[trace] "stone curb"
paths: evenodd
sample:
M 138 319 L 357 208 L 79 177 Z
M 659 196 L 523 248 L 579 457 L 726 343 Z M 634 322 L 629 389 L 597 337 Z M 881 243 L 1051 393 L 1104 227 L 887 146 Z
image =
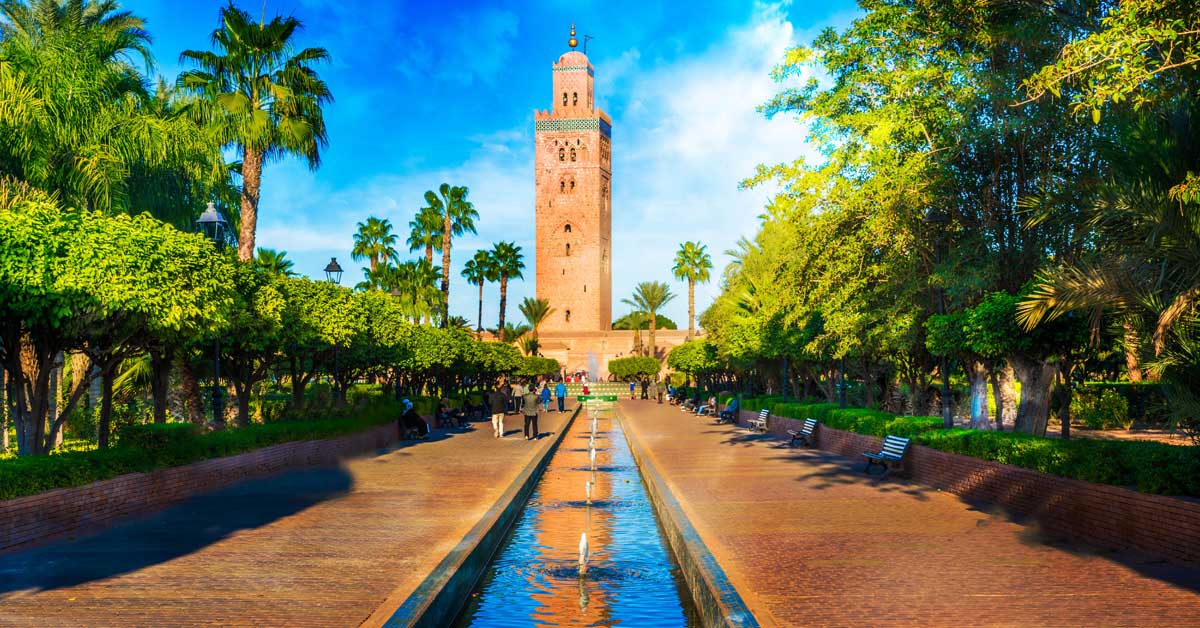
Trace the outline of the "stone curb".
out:
M 529 497 L 554 453 L 582 409 L 583 405 L 577 405 L 572 415 L 559 429 L 557 434 L 542 445 L 542 449 L 525 467 L 499 499 L 465 536 L 439 563 L 412 593 L 392 610 L 393 604 L 386 600 L 361 626 L 408 627 L 437 627 L 450 625 L 464 606 L 475 586 L 505 539 L 511 527 L 521 514 Z
M 653 506 L 669 542 L 705 626 L 740 628 L 757 628 L 759 624 L 693 526 L 678 501 L 659 473 L 632 430 L 623 429 L 635 459 L 639 467 Z

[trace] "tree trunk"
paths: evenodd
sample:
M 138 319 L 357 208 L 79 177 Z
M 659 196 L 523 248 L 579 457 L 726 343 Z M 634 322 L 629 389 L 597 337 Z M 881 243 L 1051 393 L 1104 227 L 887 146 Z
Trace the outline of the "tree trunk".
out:
M 112 408 L 112 376 L 106 371 L 101 373 L 102 380 L 101 385 L 101 394 L 100 415 L 98 429 L 98 447 L 102 449 L 107 448 L 110 443 L 111 422 Z
M 239 427 L 247 427 L 250 423 L 250 405 L 252 385 L 240 386 L 235 385 L 237 401 L 238 413 L 237 420 Z
M 477 333 L 481 334 L 483 330 L 482 323 L 482 313 L 483 297 L 484 281 L 479 281 L 479 300 L 477 322 Z
M 1071 376 L 1074 366 L 1068 363 L 1060 371 L 1060 379 L 1061 383 L 1059 399 L 1059 409 L 1058 413 L 1061 424 L 1061 438 L 1065 440 L 1070 440 L 1070 425 L 1071 419 L 1070 408 L 1072 395 L 1071 384 Z
M 259 204 L 263 163 L 263 156 L 261 151 L 246 147 L 243 151 L 242 175 L 243 187 L 241 198 L 239 245 L 238 255 L 240 260 L 244 262 L 251 261 L 254 257 L 257 222 L 257 209 Z
M 452 237 L 451 226 L 451 208 L 448 202 L 445 211 L 445 215 L 442 242 L 443 240 L 443 261 L 441 283 L 441 289 L 443 300 L 442 306 L 443 310 L 443 315 L 441 323 L 442 328 L 448 328 L 449 312 L 448 313 L 449 304 L 449 279 L 451 260 L 451 241 Z
M 1002 368 L 994 368 L 992 372 L 993 378 L 993 391 L 996 399 L 997 411 L 996 421 L 998 430 L 1002 430 L 1004 425 L 1015 425 L 1016 407 L 1017 399 L 1015 387 L 1015 375 L 1011 365 L 1005 362 Z
M 500 291 L 499 314 L 499 323 L 498 334 L 502 337 L 504 332 L 505 322 L 505 315 L 507 291 L 507 276 L 502 275 L 500 278 Z
M 1016 415 L 1015 430 L 1041 436 L 1045 436 L 1053 388 L 1058 372 L 1058 366 L 1052 363 L 1026 358 L 1022 356 L 1011 356 L 1010 360 L 1017 379 L 1022 385 L 1022 392 Z
M 969 383 L 970 419 L 970 427 L 974 429 L 987 430 L 992 429 L 989 413 L 988 400 L 988 370 L 984 362 L 975 360 L 967 360 L 965 366 L 968 376 Z
M 687 340 L 691 340 L 695 336 L 694 327 L 695 316 L 694 313 L 694 295 L 695 279 L 689 279 L 688 286 L 688 306 L 689 316 Z
M 52 421 L 56 418 L 59 407 L 60 392 L 61 372 L 58 366 L 58 359 L 56 358 L 52 364 L 49 376 L 47 407 L 47 420 Z M 51 445 L 50 449 L 56 449 L 62 445 L 63 436 L 60 429 L 52 434 Z
M 167 397 L 170 384 L 171 362 L 171 352 L 167 350 L 150 352 L 151 366 L 151 388 L 153 403 L 153 422 L 157 424 L 165 423 L 167 419 Z
M 648 334 L 649 338 L 649 351 L 648 356 L 657 357 L 655 334 L 656 330 L 656 320 L 657 316 L 655 312 L 650 312 L 649 326 L 649 330 Z
M 188 414 L 189 421 L 195 425 L 202 426 L 205 422 L 204 409 L 198 380 L 186 356 L 182 355 L 178 358 L 177 367 L 180 377 L 180 383 L 183 390 L 184 404 Z
M 1137 331 L 1130 322 L 1125 322 L 1123 325 L 1124 329 L 1123 342 L 1125 362 L 1128 376 L 1130 381 L 1135 383 L 1143 381 L 1143 372 L 1140 366 L 1140 362 L 1139 353 L 1140 343 Z
M 10 381 L 7 376 L 7 371 L 0 367 L 0 397 L 3 401 L 0 411 L 0 453 L 6 453 L 9 449 L 10 445 L 9 430 L 11 410 L 12 393 L 10 387 Z

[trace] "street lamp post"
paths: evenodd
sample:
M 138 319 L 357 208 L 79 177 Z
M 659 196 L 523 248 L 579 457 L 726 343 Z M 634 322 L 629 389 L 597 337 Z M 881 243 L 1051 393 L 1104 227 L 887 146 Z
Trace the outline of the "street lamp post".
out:
M 953 428 L 952 404 L 950 396 L 949 372 L 948 359 L 946 355 L 941 355 L 939 369 L 942 375 L 941 396 L 941 403 L 944 428 Z M 935 229 L 935 265 L 939 267 L 942 262 L 942 232 L 944 227 L 950 220 L 949 215 L 942 211 L 931 208 L 926 213 L 924 221 Z M 946 315 L 945 290 L 944 284 L 939 281 L 938 292 L 938 315 Z
M 324 269 L 327 281 L 336 285 L 340 285 L 343 272 L 342 268 L 338 263 L 335 257 L 331 257 L 331 259 Z M 338 378 L 339 372 L 339 364 L 338 345 L 335 340 L 334 347 L 334 380 L 337 406 L 341 406 L 343 399 L 342 392 Z
M 229 240 L 230 234 L 228 222 L 211 201 L 206 209 L 197 220 L 198 227 L 202 234 L 213 242 L 218 251 L 223 250 Z M 223 398 L 220 387 L 220 338 L 218 334 L 214 338 L 214 350 L 213 355 L 214 367 L 211 392 L 214 423 L 219 426 L 224 426 L 224 417 Z

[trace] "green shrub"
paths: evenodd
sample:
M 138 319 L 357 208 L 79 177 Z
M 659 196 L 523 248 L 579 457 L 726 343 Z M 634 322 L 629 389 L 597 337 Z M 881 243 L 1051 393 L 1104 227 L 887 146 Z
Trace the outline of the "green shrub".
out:
M 197 437 L 199 433 L 196 427 L 188 423 L 157 423 L 128 425 L 121 427 L 117 432 L 116 442 L 119 446 L 152 449 L 158 449 Z
M 1133 419 L 1129 411 L 1129 405 L 1127 399 L 1119 393 L 1112 389 L 1084 389 L 1071 396 L 1071 414 L 1093 429 L 1099 430 L 1120 428 L 1129 429 L 1133 423 Z
M 117 445 L 107 450 L 74 451 L 45 456 L 0 459 L 0 501 L 54 489 L 81 485 L 125 474 L 181 465 L 205 459 L 235 454 L 279 443 L 330 438 L 352 433 L 395 420 L 399 413 L 399 403 L 389 399 L 378 399 L 355 413 L 354 418 L 342 419 L 286 420 L 200 435 L 190 432 L 190 425 L 176 424 L 128 426 L 120 430 Z M 130 444 L 142 442 L 145 446 Z

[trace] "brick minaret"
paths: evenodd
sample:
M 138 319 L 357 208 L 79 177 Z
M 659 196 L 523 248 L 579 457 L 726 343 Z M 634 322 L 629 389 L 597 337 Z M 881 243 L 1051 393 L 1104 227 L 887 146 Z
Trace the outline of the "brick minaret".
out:
M 572 49 L 561 56 L 553 66 L 553 109 L 535 112 L 536 255 L 536 293 L 556 310 L 540 329 L 546 331 L 607 331 L 611 324 L 611 118 L 594 105 L 594 69 L 584 54 L 573 49 L 577 44 L 573 25 L 569 44 Z

